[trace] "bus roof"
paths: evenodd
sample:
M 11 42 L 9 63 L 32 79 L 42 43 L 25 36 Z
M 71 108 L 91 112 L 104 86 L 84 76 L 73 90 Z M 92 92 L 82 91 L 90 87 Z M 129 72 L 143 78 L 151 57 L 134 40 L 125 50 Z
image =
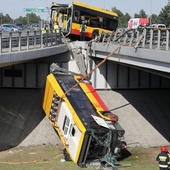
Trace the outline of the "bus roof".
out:
M 113 12 L 110 11 L 105 9 L 99 8 L 85 4 L 80 2 L 74 1 L 73 0 L 72 4 L 78 6 L 89 9 L 99 12 L 104 13 L 110 15 L 115 15 L 113 16 L 118 17 L 117 13 Z

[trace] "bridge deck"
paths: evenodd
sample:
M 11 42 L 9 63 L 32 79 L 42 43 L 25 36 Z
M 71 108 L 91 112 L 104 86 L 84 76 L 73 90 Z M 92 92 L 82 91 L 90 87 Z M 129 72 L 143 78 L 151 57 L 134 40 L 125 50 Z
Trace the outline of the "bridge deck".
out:
M 32 32 L 28 31 L 27 32 L 23 31 L 24 32 L 18 32 L 10 33 L 12 32 L 4 33 L 0 33 L 0 44 L 1 42 L 0 51 L 0 67 L 3 67 L 20 63 L 23 63 L 30 60 L 33 60 L 50 56 L 53 56 L 62 53 L 69 51 L 67 45 L 62 42 L 60 32 L 59 34 L 55 34 L 52 32 L 48 32 L 42 36 L 41 32 L 37 31 Z
M 110 60 L 124 64 L 130 65 L 136 67 L 140 67 L 146 69 L 151 69 L 158 72 L 164 72 L 166 77 L 169 77 L 170 69 L 170 44 L 169 29 L 149 30 L 149 31 L 145 28 L 141 31 L 133 30 L 129 30 L 122 33 L 117 32 L 110 36 L 104 35 L 93 41 L 89 44 L 89 56 L 94 57 L 100 58 L 104 58 L 115 50 L 117 51 L 107 59 Z M 116 48 L 120 47 L 120 49 Z

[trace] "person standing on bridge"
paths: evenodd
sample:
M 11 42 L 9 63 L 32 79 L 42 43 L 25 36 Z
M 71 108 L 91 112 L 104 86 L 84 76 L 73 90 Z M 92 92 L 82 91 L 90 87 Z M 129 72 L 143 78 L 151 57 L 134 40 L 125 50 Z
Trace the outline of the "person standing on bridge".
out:
M 170 164 L 170 159 L 168 154 L 168 150 L 167 147 L 163 146 L 161 146 L 161 151 L 156 158 L 156 161 L 160 162 L 159 163 L 159 170 L 168 170 L 169 162 Z
M 85 37 L 86 31 L 87 25 L 86 27 L 85 21 L 82 21 L 82 23 L 80 27 L 80 41 L 85 41 Z

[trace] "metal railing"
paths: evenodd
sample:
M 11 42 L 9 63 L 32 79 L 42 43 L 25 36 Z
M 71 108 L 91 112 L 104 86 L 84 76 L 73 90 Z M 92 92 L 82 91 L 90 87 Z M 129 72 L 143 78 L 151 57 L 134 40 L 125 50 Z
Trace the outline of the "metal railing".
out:
M 62 43 L 61 40 L 61 34 L 60 30 L 59 33 L 55 33 L 57 32 L 52 30 L 50 31 L 46 31 L 46 33 L 42 34 L 42 31 L 31 31 L 13 32 L 0 32 L 0 54 L 3 53 L 9 53 L 19 51 L 27 50 L 31 50 L 40 48 L 44 48 L 58 45 Z
M 136 48 L 146 48 L 160 50 L 164 50 L 169 51 L 170 49 L 170 29 L 168 28 L 161 28 L 157 29 L 153 28 L 154 29 L 149 29 L 146 27 L 139 27 L 141 28 L 133 29 L 127 29 L 129 30 L 123 29 L 118 29 L 111 34 L 107 34 L 103 32 L 95 41 L 97 42 L 110 43 L 116 43 L 124 45 L 133 46 Z

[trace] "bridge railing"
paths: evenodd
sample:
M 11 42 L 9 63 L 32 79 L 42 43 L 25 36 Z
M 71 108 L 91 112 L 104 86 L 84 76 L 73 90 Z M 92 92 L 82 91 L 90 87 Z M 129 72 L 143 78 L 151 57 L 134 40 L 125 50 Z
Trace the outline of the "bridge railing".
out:
M 105 43 L 116 43 L 124 45 L 133 46 L 136 48 L 138 47 L 143 48 L 155 49 L 160 50 L 170 50 L 170 29 L 168 28 L 162 28 L 156 29 L 154 28 L 150 29 L 146 27 L 140 27 L 142 28 L 134 29 L 127 29 L 129 30 L 123 29 L 118 29 L 111 34 L 105 34 L 103 31 L 103 34 L 95 40 Z
M 0 53 L 16 52 L 17 51 L 30 50 L 34 49 L 50 47 L 51 46 L 55 46 L 62 43 L 61 40 L 61 32 L 55 33 L 57 32 L 52 30 L 50 31 L 46 31 L 45 35 L 44 33 L 43 35 L 41 31 L 32 31 L 14 32 L 1 32 L 0 35 Z

